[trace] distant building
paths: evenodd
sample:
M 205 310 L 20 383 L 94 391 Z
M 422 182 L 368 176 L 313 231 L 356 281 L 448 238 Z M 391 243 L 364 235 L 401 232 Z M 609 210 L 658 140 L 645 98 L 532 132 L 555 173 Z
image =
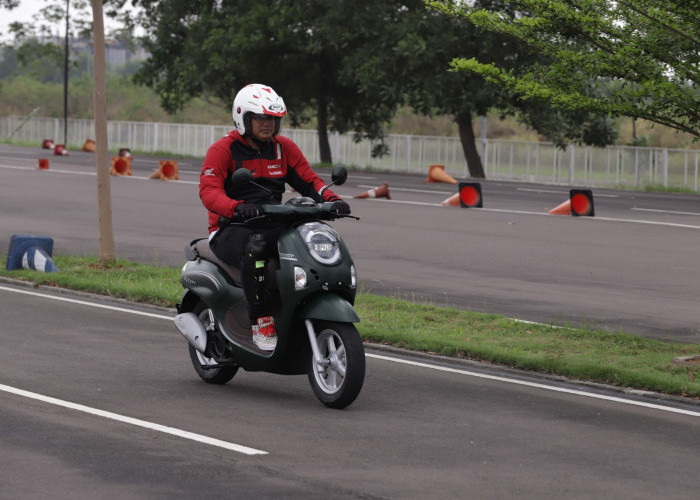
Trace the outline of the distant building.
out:
M 107 39 L 105 42 L 105 58 L 107 67 L 117 67 L 122 66 L 129 62 L 146 60 L 148 57 L 148 53 L 141 44 L 135 43 L 133 47 L 120 41 Z M 72 59 L 79 60 L 83 59 L 87 57 L 91 60 L 94 54 L 93 44 L 92 39 L 86 38 L 70 38 L 69 43 Z M 41 42 L 48 43 L 52 43 L 61 46 L 65 43 L 65 39 L 61 37 L 44 37 Z

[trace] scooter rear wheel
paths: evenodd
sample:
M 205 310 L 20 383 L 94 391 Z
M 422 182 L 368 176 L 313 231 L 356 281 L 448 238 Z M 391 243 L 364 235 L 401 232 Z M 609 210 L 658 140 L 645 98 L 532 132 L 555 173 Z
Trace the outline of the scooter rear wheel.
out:
M 324 404 L 329 407 L 339 409 L 345 408 L 353 402 L 359 394 L 363 385 L 365 372 L 365 359 L 363 343 L 357 330 L 353 324 L 325 321 L 314 321 L 322 362 L 318 365 L 311 354 L 307 372 L 309 380 L 316 397 Z
M 220 365 L 212 358 L 208 358 L 202 354 L 190 345 L 189 348 L 190 358 L 197 374 L 205 381 L 212 384 L 225 384 L 233 378 L 238 370 L 238 366 L 226 365 Z M 199 301 L 193 309 L 192 312 L 198 316 L 204 327 L 208 332 L 217 327 L 212 325 L 208 311 L 208 306 L 203 301 Z

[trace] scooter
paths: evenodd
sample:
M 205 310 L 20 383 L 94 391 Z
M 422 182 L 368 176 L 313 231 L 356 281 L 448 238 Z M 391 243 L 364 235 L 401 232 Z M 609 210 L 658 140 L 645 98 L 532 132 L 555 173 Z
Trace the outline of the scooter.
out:
M 361 392 L 365 373 L 365 356 L 362 340 L 354 324 L 360 320 L 354 308 L 357 283 L 356 268 L 345 244 L 334 228 L 322 221 L 331 221 L 343 217 L 358 218 L 337 213 L 334 202 L 317 203 L 307 197 L 297 197 L 279 205 L 263 205 L 259 216 L 241 223 L 264 220 L 284 223 L 287 227 L 278 240 L 278 258 L 270 260 L 266 266 L 266 281 L 273 309 L 277 334 L 277 345 L 273 352 L 260 350 L 252 342 L 251 326 L 241 282 L 240 269 L 234 268 L 219 260 L 212 252 L 207 238 L 195 239 L 185 247 L 186 262 L 182 268 L 180 281 L 185 290 L 174 321 L 177 328 L 188 341 L 190 357 L 196 373 L 207 383 L 225 384 L 233 378 L 239 369 L 289 375 L 306 374 L 316 397 L 326 406 L 339 409 L 349 406 Z M 234 184 L 254 183 L 249 169 L 237 169 L 231 178 Z M 342 185 L 348 177 L 346 168 L 338 165 L 333 171 L 330 185 Z

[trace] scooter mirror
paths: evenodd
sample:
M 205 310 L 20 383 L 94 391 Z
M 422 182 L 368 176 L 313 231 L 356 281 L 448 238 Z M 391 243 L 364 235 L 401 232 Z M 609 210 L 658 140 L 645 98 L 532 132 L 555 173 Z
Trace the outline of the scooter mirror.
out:
M 345 183 L 347 179 L 347 175 L 348 175 L 346 167 L 343 165 L 338 165 L 333 169 L 331 178 L 333 183 L 331 184 L 339 186 Z
M 239 168 L 234 171 L 231 180 L 233 186 L 241 186 L 248 183 L 252 181 L 252 175 L 251 171 L 245 168 Z

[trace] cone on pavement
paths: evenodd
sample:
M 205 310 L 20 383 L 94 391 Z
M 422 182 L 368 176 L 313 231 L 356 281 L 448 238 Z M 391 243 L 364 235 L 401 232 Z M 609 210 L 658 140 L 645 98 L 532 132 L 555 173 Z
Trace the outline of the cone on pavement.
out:
M 112 156 L 111 161 L 110 174 L 117 176 L 132 176 L 131 163 L 131 157 Z
M 39 160 L 38 158 L 38 169 L 41 170 L 48 170 L 49 168 L 49 160 L 44 158 L 40 158 Z
M 45 149 L 52 149 L 54 148 L 54 144 L 53 140 L 48 139 L 44 139 L 42 144 L 42 148 Z
M 446 206 L 461 206 L 462 208 L 483 207 L 481 188 L 480 183 L 470 182 L 459 182 L 459 191 L 455 194 L 442 201 L 441 205 Z
M 455 194 L 447 198 L 441 202 L 442 207 L 443 206 L 460 206 L 460 195 L 459 193 L 455 193 Z
M 179 180 L 178 167 L 178 162 L 174 160 L 160 160 L 159 165 L 157 170 L 149 176 L 149 179 L 172 180 Z
M 570 196 L 572 215 L 577 216 L 595 216 L 592 190 L 570 189 Z
M 96 142 L 90 139 L 86 139 L 86 140 L 82 148 L 83 153 L 84 152 L 96 152 Z
M 62 145 L 55 145 L 53 149 L 54 149 L 54 155 L 57 156 L 68 156 L 69 153 L 66 149 L 65 145 L 61 144 Z
M 428 183 L 436 183 L 443 182 L 455 184 L 459 182 L 445 172 L 445 165 L 430 165 L 428 175 L 426 181 Z
M 355 198 L 384 198 L 391 199 L 388 183 L 384 182 L 379 186 L 374 188 L 364 193 L 355 196 Z
M 548 211 L 549 214 L 558 215 L 572 215 L 570 199 L 566 201 Z
M 592 191 L 588 190 L 570 189 L 569 199 L 549 211 L 548 214 L 561 215 L 586 216 L 594 216 L 594 208 Z
M 480 182 L 459 182 L 459 198 L 460 206 L 464 208 L 473 208 L 471 207 L 479 208 L 483 207 L 483 200 Z

